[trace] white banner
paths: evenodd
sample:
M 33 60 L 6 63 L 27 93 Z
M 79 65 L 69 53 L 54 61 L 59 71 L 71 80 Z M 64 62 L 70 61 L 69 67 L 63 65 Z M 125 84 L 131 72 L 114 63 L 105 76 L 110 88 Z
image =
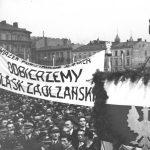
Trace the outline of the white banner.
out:
M 100 71 L 104 71 L 104 62 L 105 52 L 104 50 L 90 57 L 74 63 L 62 66 L 54 66 L 56 67 L 48 66 L 44 66 L 28 62 L 12 54 L 6 50 L 0 46 L 0 88 L 8 90 L 16 93 L 47 100 L 50 100 L 58 102 L 73 104 L 88 106 L 94 106 L 92 91 L 93 86 L 91 82 L 92 76 L 98 68 Z

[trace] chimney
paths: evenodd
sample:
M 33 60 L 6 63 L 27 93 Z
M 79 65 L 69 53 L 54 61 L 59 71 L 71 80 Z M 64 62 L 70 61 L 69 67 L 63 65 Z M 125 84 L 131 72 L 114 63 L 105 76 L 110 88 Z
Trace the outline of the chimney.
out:
M 4 20 L 2 21 L 1 22 L 2 25 L 6 25 L 6 20 Z
M 13 27 L 18 28 L 18 24 L 19 23 L 15 22 L 13 23 Z
M 143 40 L 141 39 L 143 38 L 138 38 L 137 40 L 138 42 Z
M 67 39 L 63 39 L 63 45 L 66 46 L 67 44 L 68 39 L 67 41 Z

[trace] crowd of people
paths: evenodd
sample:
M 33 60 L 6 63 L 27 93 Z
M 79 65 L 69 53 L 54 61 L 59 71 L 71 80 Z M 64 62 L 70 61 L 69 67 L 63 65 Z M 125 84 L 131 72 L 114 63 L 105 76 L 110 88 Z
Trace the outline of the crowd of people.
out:
M 83 106 L 64 104 L 66 103 L 61 103 L 39 99 L 17 94 L 0 89 L 0 150 L 61 150 L 101 150 L 101 142 L 97 137 L 93 123 L 93 119 L 91 117 L 92 108 Z

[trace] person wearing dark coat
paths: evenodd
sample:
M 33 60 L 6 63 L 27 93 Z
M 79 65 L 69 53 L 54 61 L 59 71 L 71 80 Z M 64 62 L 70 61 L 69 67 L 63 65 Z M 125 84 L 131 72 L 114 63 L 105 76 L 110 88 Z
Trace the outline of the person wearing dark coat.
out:
M 94 135 L 92 131 L 87 131 L 89 132 L 85 133 L 85 144 L 82 146 L 84 147 L 83 150 L 101 150 L 101 142 L 98 138 L 94 138 Z
M 63 146 L 64 150 L 75 150 L 73 146 L 72 145 L 71 140 L 71 136 L 66 134 L 64 135 L 62 135 L 61 138 L 61 143 Z
M 63 150 L 63 147 L 60 140 L 60 131 L 58 127 L 54 127 L 50 130 L 52 131 L 49 131 L 49 135 L 51 139 L 51 141 L 49 145 L 48 150 Z
M 15 133 L 14 130 L 14 125 L 10 123 L 8 124 L 7 125 L 6 136 L 5 134 L 4 138 L 0 139 L 0 143 L 1 147 L 2 150 L 16 150 L 16 149 L 18 145 L 17 138 L 15 134 L 13 133 Z
M 75 130 L 73 131 L 72 136 L 74 140 L 73 143 L 74 148 L 77 149 L 78 149 L 79 141 L 78 135 L 78 131 L 84 131 L 84 133 L 85 133 L 89 132 L 89 128 L 86 127 L 86 122 L 87 124 L 86 119 L 84 116 L 81 116 L 79 119 L 79 127 Z
M 22 146 L 22 150 L 41 150 L 41 146 L 38 140 L 38 138 L 35 134 L 34 136 L 33 129 L 33 124 L 29 122 L 27 123 L 25 123 L 24 130 L 25 134 L 18 137 L 18 141 L 21 146 Z

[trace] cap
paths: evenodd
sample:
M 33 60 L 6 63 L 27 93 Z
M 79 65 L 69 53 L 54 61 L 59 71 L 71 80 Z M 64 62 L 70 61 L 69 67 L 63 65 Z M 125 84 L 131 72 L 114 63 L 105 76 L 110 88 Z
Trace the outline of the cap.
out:
M 59 133 L 60 132 L 59 128 L 55 127 L 53 129 L 52 127 L 51 133 Z
M 29 122 L 25 123 L 24 124 L 24 128 L 27 129 L 33 128 L 33 123 Z

